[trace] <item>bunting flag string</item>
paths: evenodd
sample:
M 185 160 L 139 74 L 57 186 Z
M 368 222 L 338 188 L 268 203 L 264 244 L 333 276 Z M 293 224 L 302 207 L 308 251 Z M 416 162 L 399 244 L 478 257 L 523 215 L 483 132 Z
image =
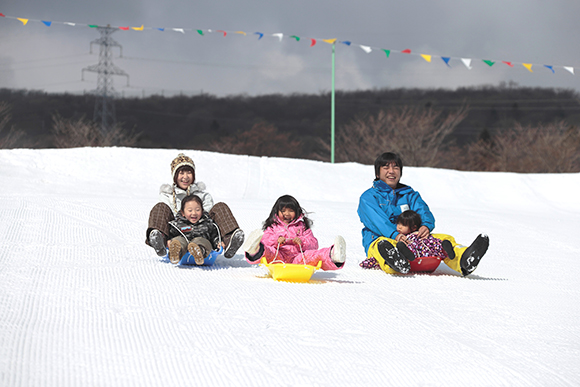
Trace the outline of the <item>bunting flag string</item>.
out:
M 268 35 L 262 32 L 254 32 L 250 34 L 257 37 L 257 40 L 261 40 L 266 36 L 277 38 L 281 42 L 286 37 L 296 42 L 307 41 L 310 47 L 313 47 L 320 41 L 333 45 L 338 43 L 348 46 L 357 46 L 366 53 L 370 54 L 374 51 L 381 51 L 386 54 L 386 58 L 390 58 L 391 53 L 414 55 L 422 57 L 426 62 L 432 63 L 432 57 L 440 57 L 448 68 L 452 67 L 450 63 L 453 60 L 460 60 L 468 70 L 473 69 L 473 60 L 481 61 L 491 68 L 495 63 L 500 62 L 514 69 L 516 64 L 521 65 L 531 73 L 534 66 L 544 68 L 555 74 L 557 69 L 562 69 L 575 76 L 575 67 L 571 66 L 564 66 L 528 63 L 518 63 L 510 61 L 459 57 L 443 56 L 413 53 L 410 49 L 399 50 L 388 49 L 353 43 L 352 41 L 347 40 L 341 41 L 335 38 L 331 39 L 326 39 L 311 37 L 302 37 L 295 35 L 285 35 L 282 33 L 273 33 Z M 10 16 L 0 13 L 1 18 L 17 20 L 22 23 L 23 26 L 27 26 L 29 22 L 36 22 L 44 24 L 47 28 L 58 24 L 73 27 L 106 28 L 114 28 L 123 31 L 161 31 L 159 32 L 171 31 L 183 34 L 190 33 L 196 33 L 203 37 L 207 34 L 216 33 L 220 34 L 225 38 L 230 33 L 245 36 L 249 35 L 244 31 L 235 31 L 203 29 L 185 28 L 145 27 L 143 24 L 137 27 L 123 26 L 102 26 L 94 24 L 85 24 L 73 22 L 64 22 L 40 20 Z

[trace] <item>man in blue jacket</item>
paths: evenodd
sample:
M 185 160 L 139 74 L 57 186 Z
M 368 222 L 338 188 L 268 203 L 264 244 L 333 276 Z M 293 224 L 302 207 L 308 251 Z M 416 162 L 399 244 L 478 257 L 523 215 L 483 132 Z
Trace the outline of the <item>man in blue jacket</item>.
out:
M 409 261 L 414 258 L 404 244 L 406 236 L 397 232 L 396 223 L 397 218 L 403 211 L 412 210 L 416 212 L 421 216 L 422 224 L 418 231 L 420 237 L 428 237 L 435 226 L 435 219 L 428 206 L 423 200 L 418 192 L 414 191 L 411 187 L 400 183 L 403 167 L 402 159 L 398 154 L 387 152 L 379 156 L 375 162 L 375 179 L 373 183 L 373 187 L 367 190 L 361 195 L 357 212 L 364 227 L 362 231 L 363 245 L 368 258 L 375 258 L 384 271 L 391 274 L 400 273 L 408 273 L 410 269 Z M 485 253 L 489 245 L 488 236 L 480 234 L 471 245 L 467 247 L 457 244 L 452 236 L 440 234 L 433 235 L 443 241 L 443 246 L 448 256 L 444 261 L 449 267 L 465 276 L 474 271 Z

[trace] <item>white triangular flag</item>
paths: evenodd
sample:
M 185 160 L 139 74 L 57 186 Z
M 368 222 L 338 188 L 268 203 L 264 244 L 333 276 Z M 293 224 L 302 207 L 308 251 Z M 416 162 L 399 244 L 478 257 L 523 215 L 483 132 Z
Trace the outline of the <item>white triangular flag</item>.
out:
M 372 51 L 371 47 L 367 46 L 359 45 L 361 49 L 363 49 L 366 53 L 370 53 Z
M 563 66 L 564 69 L 568 71 L 572 74 L 574 74 L 574 68 L 572 67 Z
M 271 35 L 279 38 L 279 41 L 281 41 L 283 37 L 283 33 L 276 33 Z
M 461 58 L 461 60 L 466 67 L 471 70 L 472 69 L 471 64 L 471 59 L 463 58 Z
M 185 29 L 179 28 L 173 28 L 174 31 L 179 32 L 183 34 L 185 33 L 184 30 Z

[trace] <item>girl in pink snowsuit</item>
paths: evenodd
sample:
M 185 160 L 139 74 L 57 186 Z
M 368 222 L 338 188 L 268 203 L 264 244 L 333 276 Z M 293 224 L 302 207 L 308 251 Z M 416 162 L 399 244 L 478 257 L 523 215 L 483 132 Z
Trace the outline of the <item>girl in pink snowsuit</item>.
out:
M 316 266 L 322 260 L 321 270 L 336 270 L 342 267 L 345 261 L 345 241 L 341 236 L 337 236 L 333 246 L 319 249 L 318 242 L 311 230 L 311 221 L 306 215 L 295 198 L 289 195 L 284 195 L 277 200 L 263 226 L 263 230 L 254 230 L 244 244 L 245 255 L 248 262 L 252 264 L 259 263 L 261 257 L 265 257 L 268 263 L 275 261 L 280 261 L 285 263 L 304 264 Z

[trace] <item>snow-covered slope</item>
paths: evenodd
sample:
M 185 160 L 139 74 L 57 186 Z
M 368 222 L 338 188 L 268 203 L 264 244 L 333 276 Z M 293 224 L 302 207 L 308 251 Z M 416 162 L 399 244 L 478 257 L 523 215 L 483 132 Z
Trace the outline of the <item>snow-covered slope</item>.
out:
M 285 386 L 452 385 L 561 386 L 578 385 L 580 353 L 579 261 L 578 231 L 580 174 L 542 175 L 462 172 L 405 166 L 402 181 L 420 191 L 437 218 L 436 232 L 450 233 L 467 245 L 482 231 L 490 236 L 491 247 L 475 273 L 464 279 L 442 266 L 432 275 L 391 276 L 379 271 L 366 271 L 357 266 L 364 258 L 357 209 L 359 195 L 372 184 L 373 166 L 228 155 L 196 151 L 183 151 L 195 160 L 197 179 L 206 183 L 215 200 L 228 202 L 246 234 L 260 226 L 278 196 L 291 193 L 310 214 L 321 246 L 329 246 L 337 233 L 347 240 L 347 263 L 342 271 L 316 273 L 309 284 L 278 283 L 267 277 L 265 269 L 247 264 L 240 253 L 230 260 L 220 257 L 213 267 L 179 268 L 157 257 L 144 243 L 148 213 L 157 200 L 158 186 L 171 180 L 169 164 L 179 151 L 117 148 L 86 148 L 61 150 L 1 150 L 0 159 L 0 386 L 160 385 Z

